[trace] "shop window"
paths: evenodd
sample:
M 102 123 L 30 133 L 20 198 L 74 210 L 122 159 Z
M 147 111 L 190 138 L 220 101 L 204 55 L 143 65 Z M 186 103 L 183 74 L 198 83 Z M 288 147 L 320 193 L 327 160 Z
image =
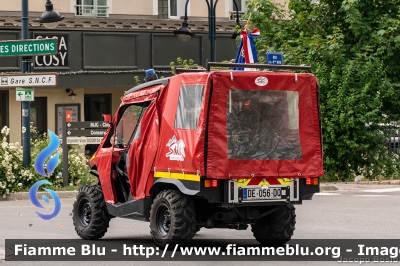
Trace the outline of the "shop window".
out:
M 38 123 L 38 108 L 32 108 L 31 106 L 30 111 L 30 125 L 34 127 L 37 127 Z
M 107 11 L 108 7 L 107 4 L 107 0 L 77 0 L 76 3 L 76 16 L 83 16 L 104 17 L 108 17 L 108 13 Z
M 178 100 L 178 105 L 176 113 L 174 127 L 182 129 L 196 129 L 198 125 L 199 116 L 200 114 L 203 97 L 204 85 L 182 85 L 180 89 L 179 99 Z
M 37 131 L 41 134 L 46 133 L 48 129 L 47 126 L 47 97 L 35 97 L 35 100 L 31 102 L 30 107 L 30 125 L 36 128 Z

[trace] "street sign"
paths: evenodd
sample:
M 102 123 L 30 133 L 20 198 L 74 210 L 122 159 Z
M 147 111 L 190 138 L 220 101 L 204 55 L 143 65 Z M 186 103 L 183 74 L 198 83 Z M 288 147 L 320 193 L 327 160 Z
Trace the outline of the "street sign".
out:
M 67 123 L 67 127 L 68 129 L 79 128 L 108 128 L 109 126 L 109 124 L 102 121 L 84 121 L 80 122 L 71 122 Z
M 66 112 L 66 122 L 71 122 L 72 120 L 72 112 L 73 111 L 69 110 L 64 111 Z
M 279 65 L 283 65 L 283 55 L 282 53 L 274 52 L 267 52 L 266 55 L 266 63 L 269 64 Z
M 49 55 L 58 54 L 58 38 L 49 38 L 47 39 L 36 39 L 14 40 L 0 41 L 0 56 L 28 56 Z
M 34 89 L 32 88 L 16 88 L 16 101 L 34 101 Z
M 32 73 L 24 74 L 10 74 L 0 75 L 0 88 L 17 87 L 52 87 L 57 86 L 57 81 L 58 73 Z
M 93 144 L 100 144 L 103 138 L 101 137 L 67 137 L 67 144 L 76 144 L 80 145 Z
M 84 130 L 76 129 L 78 130 L 67 129 L 67 137 L 74 136 L 98 136 L 103 137 L 106 131 L 106 129 L 82 129 Z

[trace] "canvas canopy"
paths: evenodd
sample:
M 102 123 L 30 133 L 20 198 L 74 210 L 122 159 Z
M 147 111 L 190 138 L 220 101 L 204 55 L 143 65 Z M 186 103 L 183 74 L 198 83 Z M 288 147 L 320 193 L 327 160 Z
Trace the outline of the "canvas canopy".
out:
M 314 177 L 323 175 L 317 96 L 317 80 L 312 74 L 278 73 L 262 72 L 220 71 L 208 73 L 190 73 L 172 77 L 165 94 L 163 113 L 161 119 L 159 147 L 154 167 L 167 171 L 177 172 L 198 173 L 203 176 L 220 179 L 262 177 Z

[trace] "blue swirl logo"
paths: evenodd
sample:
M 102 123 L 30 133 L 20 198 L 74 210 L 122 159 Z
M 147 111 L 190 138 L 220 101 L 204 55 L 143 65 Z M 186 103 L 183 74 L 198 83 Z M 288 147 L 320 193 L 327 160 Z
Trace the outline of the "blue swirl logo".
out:
M 52 197 L 54 201 L 55 205 L 55 207 L 53 213 L 49 214 L 43 214 L 36 211 L 37 215 L 41 218 L 45 220 L 49 220 L 57 216 L 61 209 L 61 201 L 57 193 L 50 189 L 43 189 L 46 190 Z M 44 180 L 40 180 L 33 185 L 29 191 L 29 196 L 32 203 L 34 205 L 39 208 L 44 208 L 42 204 L 39 201 L 36 195 L 39 187 L 44 184 L 48 184 L 51 185 L 50 181 Z M 46 195 L 42 195 L 42 199 L 47 203 L 49 203 L 49 199 Z
M 48 130 L 50 138 L 50 142 L 48 146 L 41 151 L 38 155 L 35 161 L 34 166 L 36 172 L 45 177 L 46 177 L 52 173 L 58 164 L 59 160 L 59 153 L 57 153 L 51 158 L 47 161 L 47 169 L 48 175 L 45 173 L 44 166 L 46 159 L 51 156 L 52 153 L 56 151 L 60 144 L 60 141 L 56 134 L 49 130 Z
M 60 145 L 60 141 L 56 134 L 49 130 L 50 142 L 48 146 L 41 151 L 38 155 L 35 161 L 34 166 L 36 172 L 45 177 L 48 177 L 54 171 L 57 166 L 59 162 L 59 153 L 56 153 L 54 156 L 50 157 L 57 149 Z M 36 211 L 37 215 L 41 218 L 45 220 L 49 220 L 57 216 L 61 209 L 61 202 L 59 197 L 57 193 L 50 189 L 43 189 L 48 192 L 54 200 L 55 206 L 53 213 L 49 214 L 43 214 Z M 30 188 L 29 193 L 30 200 L 32 204 L 39 208 L 44 208 L 37 198 L 37 193 L 40 186 L 47 184 L 51 185 L 51 182 L 45 180 L 41 180 L 37 182 Z M 42 195 L 43 202 L 49 203 L 49 199 L 46 195 Z M 47 170 L 47 175 L 44 166 L 45 162 L 48 157 L 46 166 Z

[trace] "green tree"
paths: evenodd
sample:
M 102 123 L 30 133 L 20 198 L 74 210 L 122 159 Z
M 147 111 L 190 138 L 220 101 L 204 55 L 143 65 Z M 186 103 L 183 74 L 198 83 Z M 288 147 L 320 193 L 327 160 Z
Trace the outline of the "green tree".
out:
M 386 177 L 397 175 L 398 163 L 385 149 L 382 125 L 400 119 L 400 74 L 400 0 L 321 0 L 317 1 L 305 0 L 291 0 L 286 7 L 273 5 L 270 0 L 250 0 L 247 9 L 252 13 L 251 22 L 260 29 L 262 36 L 257 42 L 258 50 L 263 53 L 267 51 L 279 51 L 284 53 L 285 64 L 311 64 L 313 72 L 319 80 L 321 105 L 323 119 L 324 161 L 326 173 L 345 179 L 353 175 L 362 173 L 366 176 L 373 177 L 381 176 Z
M 188 59 L 183 59 L 180 57 L 178 57 L 175 64 L 175 62 L 170 62 L 170 66 L 172 73 L 172 74 L 176 74 L 176 68 L 193 69 L 195 69 L 202 68 L 202 67 L 194 63 L 194 60 L 192 59 L 186 60 Z

